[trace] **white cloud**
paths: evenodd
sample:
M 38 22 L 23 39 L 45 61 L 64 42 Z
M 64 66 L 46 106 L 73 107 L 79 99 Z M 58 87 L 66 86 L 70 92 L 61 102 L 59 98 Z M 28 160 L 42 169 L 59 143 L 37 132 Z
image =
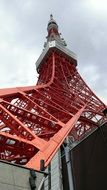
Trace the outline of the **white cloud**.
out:
M 65 0 L 54 1 L 50 0 L 42 1 L 44 0 L 10 0 L 12 1 L 5 0 L 1 0 L 0 3 L 0 87 L 19 86 L 34 84 L 36 80 L 35 63 L 42 50 L 44 41 L 45 41 L 47 23 L 51 12 L 54 16 L 59 25 L 60 32 L 62 32 L 62 35 L 68 43 L 68 47 L 73 51 L 77 53 L 78 57 L 78 63 L 79 71 L 87 82 L 95 92 L 98 95 L 107 103 L 107 84 L 106 80 L 107 62 L 107 55 L 106 51 L 107 47 L 107 40 L 106 36 L 107 30 L 107 4 L 106 0 L 77 0 L 73 1 L 69 0 L 65 4 Z
M 106 10 L 107 12 L 107 1 L 105 0 L 89 0 L 91 1 L 88 0 L 88 7 L 90 5 L 94 12 L 95 10 L 97 13 L 101 13 L 102 15 Z

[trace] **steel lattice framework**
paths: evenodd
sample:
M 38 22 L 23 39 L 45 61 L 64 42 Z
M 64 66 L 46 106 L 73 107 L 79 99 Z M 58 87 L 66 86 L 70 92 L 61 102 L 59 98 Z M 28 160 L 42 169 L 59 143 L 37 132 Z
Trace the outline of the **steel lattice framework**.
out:
M 45 44 L 45 49 L 37 62 L 37 69 L 39 74 L 39 78 L 36 86 L 2 89 L 0 91 L 0 159 L 8 161 L 14 163 L 24 165 L 28 167 L 40 170 L 40 160 L 44 160 L 45 164 L 45 168 L 47 166 L 63 142 L 65 138 L 69 135 L 73 143 L 78 143 L 88 135 L 98 128 L 106 119 L 103 113 L 107 106 L 94 94 L 81 77 L 76 68 L 77 62 L 74 56 L 70 56 L 65 46 L 65 40 L 61 46 L 61 42 L 62 43 L 56 22 L 51 18 L 48 24 L 48 31 L 47 44 Z

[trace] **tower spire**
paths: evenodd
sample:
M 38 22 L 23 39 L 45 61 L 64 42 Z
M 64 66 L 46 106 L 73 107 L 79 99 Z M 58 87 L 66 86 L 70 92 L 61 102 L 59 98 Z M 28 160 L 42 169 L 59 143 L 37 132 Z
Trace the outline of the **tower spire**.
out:
M 53 19 L 53 15 L 51 13 L 50 15 L 50 19 Z
M 48 23 L 47 29 L 48 33 L 48 37 L 49 37 L 52 36 L 50 37 L 60 36 L 59 32 L 58 31 L 58 26 L 56 22 L 53 18 L 53 16 L 51 13 L 50 18 L 50 19 Z
M 66 46 L 66 43 L 62 37 L 61 39 L 61 35 L 58 30 L 58 25 L 56 21 L 54 19 L 52 14 L 50 14 L 50 19 L 48 23 L 47 28 L 48 34 L 46 38 L 47 38 L 47 41 L 44 45 L 45 48 L 47 44 L 47 43 L 55 40 L 56 41 L 61 45 Z

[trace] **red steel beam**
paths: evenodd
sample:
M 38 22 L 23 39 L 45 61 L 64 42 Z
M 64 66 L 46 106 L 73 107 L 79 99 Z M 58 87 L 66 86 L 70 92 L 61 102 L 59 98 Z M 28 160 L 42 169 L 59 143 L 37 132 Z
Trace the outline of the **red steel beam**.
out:
M 36 86 L 22 87 L 4 89 L 0 89 L 0 140 L 2 144 L 0 151 L 0 158 L 6 160 L 16 163 L 20 164 L 24 164 L 28 167 L 35 169 L 40 170 L 40 161 L 44 158 L 45 167 L 47 166 L 55 154 L 58 149 L 61 145 L 68 134 L 72 137 L 73 141 L 78 141 L 78 142 L 82 139 L 95 128 L 99 127 L 99 125 L 106 119 L 102 111 L 106 108 L 106 105 L 94 94 L 81 77 L 77 71 L 74 61 L 70 61 L 58 52 L 52 51 L 43 62 L 39 70 L 39 77 L 38 82 Z M 29 149 L 30 154 L 26 155 Z M 20 146 L 24 145 L 24 149 Z M 11 142 L 10 144 L 7 142 Z

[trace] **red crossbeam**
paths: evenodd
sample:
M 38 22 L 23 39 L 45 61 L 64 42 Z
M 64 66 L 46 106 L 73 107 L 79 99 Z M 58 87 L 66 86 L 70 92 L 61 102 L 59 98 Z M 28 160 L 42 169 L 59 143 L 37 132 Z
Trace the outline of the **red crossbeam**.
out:
M 74 59 L 70 60 L 63 56 L 59 53 L 52 50 L 49 56 L 44 61 L 41 66 L 39 70 L 39 77 L 38 82 L 36 86 L 1 89 L 0 92 L 0 153 L 0 159 L 9 161 L 15 163 L 25 165 L 28 167 L 40 170 L 40 160 L 44 160 L 45 164 L 45 168 L 47 166 L 67 136 L 69 134 L 73 142 L 78 142 L 86 137 L 86 135 L 90 133 L 106 120 L 104 116 L 103 111 L 106 107 L 104 103 L 94 94 L 83 80 L 79 74 L 74 63 Z

